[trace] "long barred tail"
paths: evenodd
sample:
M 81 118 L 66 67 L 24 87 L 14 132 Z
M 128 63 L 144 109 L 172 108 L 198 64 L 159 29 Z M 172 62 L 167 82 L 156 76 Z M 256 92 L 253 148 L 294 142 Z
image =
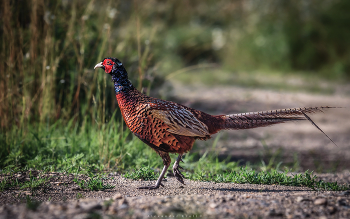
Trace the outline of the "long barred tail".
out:
M 323 112 L 322 109 L 337 108 L 339 107 L 330 107 L 326 106 L 324 107 L 314 107 L 302 108 L 282 109 L 269 111 L 253 112 L 234 114 L 219 116 L 225 120 L 221 127 L 223 129 L 248 129 L 273 125 L 290 121 L 308 120 L 318 129 L 331 141 L 336 145 L 331 138 L 318 127 L 306 113 L 312 113 Z

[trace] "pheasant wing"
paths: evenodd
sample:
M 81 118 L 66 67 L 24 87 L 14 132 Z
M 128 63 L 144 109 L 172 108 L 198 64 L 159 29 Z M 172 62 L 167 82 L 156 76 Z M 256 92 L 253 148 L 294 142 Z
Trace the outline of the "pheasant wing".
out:
M 165 108 L 161 107 L 157 104 L 150 104 L 150 108 L 154 108 L 151 111 L 151 115 L 156 118 L 162 120 L 169 128 L 166 130 L 169 132 L 175 134 L 187 136 L 192 136 L 205 137 L 210 135 L 207 125 L 202 122 L 195 117 L 192 112 L 178 105 L 172 104 L 168 102 Z

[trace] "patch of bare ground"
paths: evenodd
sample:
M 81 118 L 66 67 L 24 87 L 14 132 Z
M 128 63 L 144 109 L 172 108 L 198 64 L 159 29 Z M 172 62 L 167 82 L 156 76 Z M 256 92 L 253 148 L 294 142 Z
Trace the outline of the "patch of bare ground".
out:
M 73 175 L 51 174 L 50 185 L 45 190 L 39 189 L 33 195 L 28 191 L 7 190 L 0 194 L 0 218 L 146 218 L 150 217 L 215 218 L 269 218 L 273 217 L 296 218 L 315 217 L 338 218 L 350 218 L 350 191 L 338 192 L 316 191 L 303 187 L 282 186 L 274 185 L 258 185 L 225 183 L 203 182 L 185 180 L 185 185 L 179 184 L 174 177 L 169 177 L 162 183 L 166 186 L 156 190 L 139 190 L 137 187 L 155 183 L 154 181 L 135 181 L 124 178 L 117 173 L 110 173 L 106 182 L 116 187 L 103 191 L 89 191 L 79 189 L 72 181 Z M 350 172 L 346 172 L 339 174 L 321 174 L 320 178 L 327 181 L 337 181 L 341 183 L 350 183 Z

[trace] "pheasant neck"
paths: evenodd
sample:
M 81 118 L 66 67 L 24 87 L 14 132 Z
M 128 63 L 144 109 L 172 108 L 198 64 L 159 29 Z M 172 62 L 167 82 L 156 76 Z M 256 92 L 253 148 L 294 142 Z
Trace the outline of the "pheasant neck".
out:
M 133 88 L 133 86 L 129 79 L 128 80 L 127 73 L 125 72 L 121 73 L 119 72 L 117 73 L 112 73 L 112 80 L 114 83 L 115 93 L 118 94 L 120 92 L 125 92 Z

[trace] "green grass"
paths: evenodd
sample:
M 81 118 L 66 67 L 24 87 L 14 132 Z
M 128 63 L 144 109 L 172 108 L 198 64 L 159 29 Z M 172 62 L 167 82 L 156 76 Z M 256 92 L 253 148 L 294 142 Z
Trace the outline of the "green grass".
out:
M 314 190 L 341 191 L 350 190 L 350 185 L 340 185 L 336 182 L 326 182 L 322 180 L 318 180 L 317 176 L 310 173 L 308 171 L 290 176 L 287 171 L 281 172 L 277 170 L 265 171 L 258 172 L 249 168 L 245 168 L 241 167 L 240 170 L 227 172 L 222 171 L 221 173 L 213 173 L 205 171 L 196 171 L 192 173 L 184 172 L 185 178 L 196 181 L 207 181 L 219 183 L 257 184 L 270 185 L 297 186 L 299 187 L 302 186 L 310 188 Z M 158 179 L 154 171 L 148 167 L 141 167 L 143 168 L 137 169 L 133 172 L 125 174 L 124 176 L 131 179 L 136 180 L 140 179 L 145 180 L 153 180 Z
M 294 174 L 289 174 L 290 170 L 279 171 L 279 167 L 281 166 L 281 162 L 275 163 L 275 157 L 279 154 L 274 154 L 266 166 L 265 162 L 260 165 L 248 165 L 244 168 L 236 162 L 230 162 L 229 157 L 221 162 L 218 158 L 218 154 L 215 150 L 220 136 L 219 134 L 215 139 L 211 148 L 210 148 L 201 156 L 196 153 L 189 153 L 183 158 L 184 163 L 180 164 L 184 167 L 183 173 L 187 179 L 198 181 L 208 181 L 220 183 L 236 183 L 243 184 L 247 183 L 252 184 L 276 185 L 293 186 L 303 186 L 308 187 L 314 190 L 320 190 L 341 191 L 350 189 L 350 184 L 340 185 L 336 182 L 327 182 L 320 180 L 312 172 L 306 171 L 302 173 Z M 125 174 L 124 177 L 136 180 L 156 180 L 158 176 L 153 168 L 146 166 L 147 167 L 136 168 L 132 171 Z M 173 161 L 176 157 L 172 157 Z
M 49 184 L 48 183 L 50 178 L 49 177 L 45 177 L 37 176 L 39 177 L 30 176 L 29 180 L 25 182 L 21 185 L 19 189 L 24 190 L 29 189 L 33 195 L 36 191 L 40 189 L 43 189 L 44 193 L 46 190 L 51 185 Z
M 141 179 L 142 180 L 156 180 L 157 178 L 155 171 L 150 167 L 148 166 L 146 167 L 142 167 L 131 172 L 126 172 L 124 176 L 126 178 L 127 178 L 135 180 Z
M 82 125 L 70 123 L 65 127 L 58 121 L 54 124 L 48 127 L 37 126 L 32 126 L 30 132 L 19 131 L 15 129 L 11 132 L 4 134 L 0 132 L 0 138 L 4 143 L 0 150 L 4 154 L 10 152 L 8 156 L 2 156 L 0 169 L 1 173 L 11 173 L 33 169 L 48 172 L 81 173 L 86 174 L 93 171 L 100 172 L 104 170 L 117 169 L 121 171 L 129 168 L 138 167 L 142 165 L 158 166 L 158 155 L 144 145 L 141 141 L 131 134 L 129 130 L 124 130 L 123 124 L 116 120 L 112 117 L 108 123 L 104 124 L 99 127 L 84 123 Z
M 288 171 L 282 172 L 277 170 L 265 171 L 258 172 L 254 170 L 246 168 L 241 168 L 240 171 L 226 172 L 219 174 L 214 174 L 206 172 L 199 172 L 188 175 L 189 179 L 203 181 L 213 181 L 219 183 L 236 183 L 243 184 L 247 183 L 252 184 L 278 185 L 291 186 L 303 186 L 311 188 L 315 190 L 319 189 L 324 190 L 341 191 L 350 189 L 350 185 L 338 185 L 337 182 L 325 182 L 321 180 L 318 180 L 316 176 L 311 173 L 307 171 L 303 173 L 292 175 L 294 176 L 288 176 Z
M 20 184 L 16 178 L 16 180 L 12 180 L 8 178 L 10 177 L 4 177 L 0 182 L 0 192 L 2 192 L 11 188 L 13 188 L 20 185 Z
M 100 177 L 102 176 L 91 176 L 90 174 L 90 178 L 87 180 L 80 180 L 77 178 L 76 178 L 73 180 L 80 188 L 84 190 L 97 191 L 102 191 L 108 189 L 112 189 L 116 186 L 113 186 L 107 183 L 107 184 L 102 181 L 104 180 Z
M 0 192 L 11 189 L 28 190 L 28 188 L 32 195 L 35 195 L 38 190 L 41 189 L 45 193 L 50 186 L 49 182 L 50 178 L 51 177 L 44 177 L 40 175 L 36 177 L 31 175 L 29 171 L 29 179 L 24 181 L 20 181 L 16 178 L 14 176 L 10 177 L 4 177 L 0 182 Z
M 73 128 L 68 126 L 63 128 L 56 124 L 53 129 L 41 129 L 40 133 L 34 130 L 27 135 L 35 136 L 20 140 L 17 134 L 11 138 L 7 134 L 8 148 L 13 150 L 17 148 L 16 152 L 3 161 L 9 165 L 2 167 L 0 174 L 5 175 L 0 184 L 0 190 L 3 191 L 14 188 L 22 190 L 29 189 L 34 193 L 41 188 L 46 189 L 49 178 L 45 177 L 34 177 L 30 175 L 29 180 L 24 182 L 19 182 L 13 177 L 15 173 L 24 171 L 37 170 L 44 172 L 60 172 L 66 174 L 84 174 L 90 177 L 86 180 L 75 178 L 74 182 L 82 189 L 86 189 L 92 191 L 110 189 L 114 186 L 104 183 L 103 173 L 118 170 L 118 172 L 124 173 L 124 177 L 136 180 L 156 180 L 159 176 L 155 173 L 160 171 L 163 165 L 161 158 L 152 150 L 135 137 L 128 131 L 124 131 L 117 120 L 112 119 L 102 126 L 102 131 L 87 125 L 77 126 Z M 202 154 L 191 152 L 184 157 L 184 174 L 188 179 L 200 181 L 208 181 L 230 183 L 273 184 L 291 186 L 304 186 L 314 189 L 339 191 L 349 189 L 349 185 L 339 185 L 335 182 L 324 182 L 311 173 L 306 172 L 290 176 L 287 171 L 280 172 L 281 163 L 278 158 L 278 152 L 272 155 L 267 164 L 263 163 L 256 165 L 246 164 L 246 168 L 242 168 L 238 162 L 231 162 L 229 157 L 223 160 L 219 160 L 216 145 L 220 138 L 220 133 L 214 140 L 211 146 Z M 172 161 L 176 160 L 176 154 L 171 154 Z M 17 147 L 19 141 L 21 146 Z

